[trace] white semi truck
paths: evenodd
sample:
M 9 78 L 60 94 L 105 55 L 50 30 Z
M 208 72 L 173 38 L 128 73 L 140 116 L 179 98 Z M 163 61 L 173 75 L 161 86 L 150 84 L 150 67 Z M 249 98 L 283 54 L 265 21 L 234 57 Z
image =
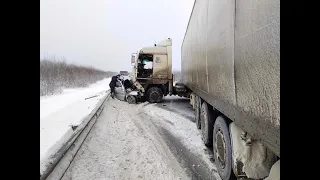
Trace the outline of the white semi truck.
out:
M 164 96 L 169 95 L 177 95 L 185 97 L 189 97 L 191 91 L 187 87 L 180 83 L 176 83 L 173 87 L 174 77 L 172 71 L 172 40 L 169 38 L 150 47 L 144 47 L 140 49 L 137 53 L 133 53 L 131 59 L 131 64 L 133 65 L 132 76 L 132 84 L 131 88 L 137 93 L 126 96 L 129 103 L 134 103 L 137 101 L 142 101 L 146 100 L 152 103 L 157 103 L 161 102 Z
M 206 29 L 195 22 L 198 17 L 205 18 L 197 8 L 204 8 L 206 0 L 196 0 L 182 47 L 182 75 L 183 83 L 177 83 L 173 87 L 172 62 L 172 56 L 171 52 L 172 40 L 168 39 L 163 41 L 152 47 L 146 47 L 131 56 L 133 68 L 131 89 L 126 92 L 126 99 L 130 104 L 140 100 L 146 100 L 152 103 L 161 102 L 164 95 L 177 95 L 189 97 L 194 109 L 196 124 L 200 131 L 205 145 L 213 147 L 215 161 L 219 174 L 223 180 L 233 179 L 237 177 L 247 177 L 253 179 L 261 179 L 265 178 L 274 179 L 280 178 L 280 133 L 279 62 L 279 34 L 276 20 L 261 31 L 267 31 L 263 33 L 258 29 L 252 32 L 245 37 L 240 37 L 240 39 L 230 38 L 234 29 L 234 22 L 219 27 L 220 31 L 214 30 L 210 37 L 205 32 L 209 32 L 211 24 L 205 25 Z M 225 4 L 220 7 L 231 11 L 231 5 Z M 265 35 L 270 39 L 261 42 Z
M 233 179 L 235 177 L 246 177 L 254 179 L 280 179 L 280 0 L 262 0 L 258 1 L 246 0 L 195 0 L 182 46 L 182 73 L 183 83 L 192 90 L 191 103 L 194 107 L 197 127 L 201 130 L 203 142 L 207 145 L 213 145 L 214 157 L 219 174 L 223 180 Z
M 172 39 L 167 39 L 152 47 L 145 47 L 132 56 L 133 72 L 133 88 L 137 94 L 128 97 L 130 99 L 145 99 L 152 103 L 161 101 L 163 96 L 177 94 L 181 96 L 190 97 L 190 102 L 193 106 L 195 114 L 196 125 L 200 129 L 203 141 L 208 146 L 213 146 L 215 163 L 221 178 L 227 180 L 242 177 L 254 179 L 280 179 L 280 0 L 241 1 L 231 0 L 195 0 L 181 49 L 181 58 L 182 82 L 173 87 L 172 62 Z

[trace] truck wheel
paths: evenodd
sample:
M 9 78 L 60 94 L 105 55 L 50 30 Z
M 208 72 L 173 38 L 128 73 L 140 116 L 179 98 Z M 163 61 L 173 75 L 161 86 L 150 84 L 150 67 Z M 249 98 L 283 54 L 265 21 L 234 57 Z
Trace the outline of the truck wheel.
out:
M 200 116 L 201 126 L 200 124 L 201 128 L 202 139 L 204 143 L 206 146 L 210 146 L 212 145 L 212 141 L 213 125 L 212 116 L 212 112 L 209 108 L 206 102 L 203 102 L 201 108 Z
M 213 144 L 214 158 L 220 177 L 224 180 L 228 180 L 235 179 L 235 176 L 232 169 L 232 150 L 230 137 L 229 130 L 227 123 L 223 117 L 219 116 L 216 120 L 214 125 L 213 136 Z
M 163 93 L 160 88 L 156 87 L 152 87 L 147 91 L 146 95 L 147 99 L 150 103 L 160 103 L 163 97 Z
M 195 101 L 195 111 L 194 109 L 195 117 L 195 122 L 198 129 L 201 129 L 200 113 L 201 109 L 200 107 L 201 105 L 200 98 L 201 97 L 197 96 L 195 98 L 196 103 Z
M 134 96 L 130 95 L 128 95 L 126 100 L 128 100 L 126 101 L 130 104 L 136 104 L 136 98 Z

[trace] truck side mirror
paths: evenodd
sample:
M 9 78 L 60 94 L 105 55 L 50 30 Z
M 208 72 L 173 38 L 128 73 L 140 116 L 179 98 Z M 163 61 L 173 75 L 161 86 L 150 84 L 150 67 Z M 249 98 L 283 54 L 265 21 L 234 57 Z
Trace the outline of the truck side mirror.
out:
M 131 64 L 134 65 L 135 63 L 135 57 L 136 56 L 132 55 L 131 60 Z

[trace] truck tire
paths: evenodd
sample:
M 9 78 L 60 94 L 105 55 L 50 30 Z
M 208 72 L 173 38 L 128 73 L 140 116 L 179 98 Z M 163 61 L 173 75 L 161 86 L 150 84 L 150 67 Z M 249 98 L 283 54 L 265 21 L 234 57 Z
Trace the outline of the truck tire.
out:
M 218 116 L 216 120 L 215 121 L 213 133 L 213 144 L 214 158 L 216 166 L 217 166 L 218 172 L 222 180 L 229 180 L 236 179 L 232 169 L 232 149 L 230 135 L 228 125 L 226 121 L 222 116 Z
M 211 146 L 212 144 L 213 127 L 212 112 L 209 108 L 208 104 L 205 102 L 203 102 L 201 106 L 200 118 L 201 124 L 201 129 L 202 139 L 205 145 L 207 146 Z
M 148 101 L 148 102 L 153 103 L 160 103 L 163 97 L 163 93 L 160 88 L 156 87 L 152 87 L 149 89 L 148 90 L 146 94 L 146 97 Z
M 126 99 L 129 104 L 136 104 L 136 98 L 133 96 L 132 95 L 128 95 Z
M 199 96 L 196 96 L 195 99 L 195 108 L 194 112 L 195 116 L 195 122 L 198 129 L 201 129 L 200 113 L 201 109 L 201 100 Z

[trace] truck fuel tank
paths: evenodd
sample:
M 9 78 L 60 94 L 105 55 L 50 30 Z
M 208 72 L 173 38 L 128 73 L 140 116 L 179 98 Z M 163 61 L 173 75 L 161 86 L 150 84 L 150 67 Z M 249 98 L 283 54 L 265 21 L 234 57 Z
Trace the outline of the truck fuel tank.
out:
M 185 97 L 189 98 L 191 93 L 191 91 L 187 86 L 182 83 L 179 82 L 175 84 L 173 88 L 173 92 L 174 92 L 173 94 L 183 97 Z

